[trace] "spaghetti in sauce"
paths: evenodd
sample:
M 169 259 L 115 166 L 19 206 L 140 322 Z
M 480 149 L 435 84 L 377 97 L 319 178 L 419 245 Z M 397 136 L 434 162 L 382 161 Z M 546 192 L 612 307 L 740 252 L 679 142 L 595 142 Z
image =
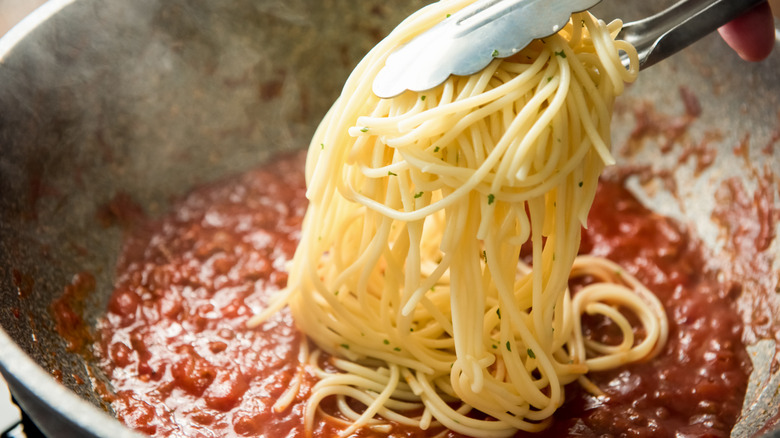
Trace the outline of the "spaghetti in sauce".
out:
M 302 218 L 306 210 L 303 154 L 280 156 L 265 167 L 196 189 L 175 204 L 170 214 L 158 220 L 139 220 L 131 225 L 120 259 L 115 287 L 106 315 L 99 327 L 97 350 L 113 391 L 107 395 L 118 418 L 128 426 L 155 437 L 267 436 L 272 437 L 304 437 L 303 410 L 316 378 L 302 367 L 297 356 L 303 337 L 285 308 L 256 329 L 247 329 L 246 322 L 287 284 L 286 266 L 297 246 Z M 587 375 L 606 394 L 602 398 L 589 395 L 575 383 L 566 386 L 566 402 L 556 413 L 544 436 L 676 436 L 728 436 L 740 412 L 751 364 L 741 340 L 742 322 L 733 309 L 739 290 L 717 281 L 696 239 L 674 222 L 645 209 L 616 179 L 601 179 L 579 252 L 608 258 L 639 279 L 658 296 L 668 314 L 670 335 L 662 352 L 651 361 Z M 461 436 L 440 428 L 423 431 L 391 423 L 388 430 L 359 429 L 352 437 Z M 583 318 L 583 331 L 593 338 L 610 344 L 621 332 L 601 318 Z M 349 426 L 330 416 L 320 416 L 313 433 L 315 437 L 331 437 Z M 295 399 L 279 412 L 273 408 L 297 374 L 304 377 Z M 325 400 L 319 407 L 334 416 L 339 415 L 333 400 Z M 574 293 L 589 281 L 584 277 L 569 285 Z M 323 356 L 321 365 L 327 368 L 329 359 Z

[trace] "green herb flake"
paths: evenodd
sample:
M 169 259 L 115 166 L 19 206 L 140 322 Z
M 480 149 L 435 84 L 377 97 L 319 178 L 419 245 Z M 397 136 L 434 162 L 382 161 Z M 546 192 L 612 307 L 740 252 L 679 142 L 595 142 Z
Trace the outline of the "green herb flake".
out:
M 421 95 L 420 98 L 421 101 L 425 101 L 426 97 L 426 95 Z
M 499 51 L 497 50 L 493 50 L 492 55 L 493 58 L 495 58 L 499 56 Z
M 415 199 L 422 197 L 423 193 L 422 191 L 417 193 L 414 196 Z
M 324 147 L 324 143 L 321 143 L 321 149 L 324 150 L 325 146 Z
M 583 181 L 580 181 L 578 184 L 579 187 L 583 187 Z
M 347 344 L 340 344 L 341 347 L 345 349 L 349 349 L 349 345 Z
M 501 319 L 501 315 L 500 308 L 497 308 L 496 311 L 496 313 L 499 319 Z
M 390 343 L 391 342 L 387 339 L 384 339 L 383 342 L 385 345 L 389 345 Z
M 369 128 L 368 127 L 364 127 L 360 129 L 360 131 L 366 133 L 364 132 L 368 132 Z
M 535 354 L 532 349 L 528 348 L 527 350 L 527 354 L 531 359 L 535 359 L 536 358 Z
M 565 54 L 564 50 L 560 50 L 562 51 L 555 52 L 553 53 L 557 56 L 561 56 L 560 57 L 565 59 L 566 58 L 566 54 Z
M 506 344 L 506 349 L 510 352 L 511 352 L 511 348 L 510 341 L 507 341 Z
M 396 347 L 395 346 L 394 351 L 399 352 L 402 350 L 398 347 Z
M 388 171 L 388 176 L 397 176 L 397 174 L 391 171 Z
M 437 146 L 434 148 L 434 152 L 439 152 L 440 148 L 441 147 Z
M 450 16 L 452 15 L 448 13 L 447 15 L 446 13 L 446 18 L 452 17 Z M 584 24 L 584 21 L 583 22 Z
M 492 347 L 493 349 L 497 349 L 499 347 L 495 344 L 493 344 Z
M 551 76 L 547 77 L 547 82 L 549 83 L 553 78 L 554 77 Z
M 339 291 L 337 289 L 334 293 L 335 296 L 338 296 L 339 295 Z
M 495 198 L 494 194 L 489 194 L 488 197 L 488 205 L 490 205 L 494 202 Z

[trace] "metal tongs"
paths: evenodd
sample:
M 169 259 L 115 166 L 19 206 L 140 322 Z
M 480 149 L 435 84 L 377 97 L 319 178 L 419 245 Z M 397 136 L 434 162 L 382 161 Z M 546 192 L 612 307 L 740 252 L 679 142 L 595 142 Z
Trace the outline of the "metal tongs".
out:
M 584 11 L 598 4 L 602 0 L 477 0 L 402 46 L 388 57 L 386 64 L 374 80 L 373 91 L 378 97 L 391 98 L 407 90 L 424 91 L 443 83 L 450 75 L 470 75 L 481 71 L 495 58 L 503 58 L 513 55 L 528 45 L 532 40 L 549 36 L 561 29 L 568 21 L 572 13 Z M 765 0 L 682 0 L 663 11 L 650 17 L 625 24 L 618 37 L 632 44 L 637 48 L 641 70 L 651 66 L 684 48 Z M 629 60 L 623 59 L 625 65 Z

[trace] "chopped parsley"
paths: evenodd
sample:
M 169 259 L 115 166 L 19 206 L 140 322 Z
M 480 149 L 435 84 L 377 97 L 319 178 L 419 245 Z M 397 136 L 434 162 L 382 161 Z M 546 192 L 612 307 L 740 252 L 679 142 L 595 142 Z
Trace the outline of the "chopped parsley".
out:
M 565 59 L 566 57 L 566 55 L 563 49 L 561 50 L 553 53 L 557 56 L 561 56 L 560 57 Z
M 510 341 L 507 341 L 506 344 L 506 349 L 510 352 L 511 352 L 511 348 Z
M 388 176 L 397 176 L 397 174 L 391 171 L 388 171 Z
M 414 196 L 415 199 L 422 197 L 423 193 L 422 191 L 417 193 Z
M 532 349 L 528 348 L 527 350 L 527 354 L 531 359 L 535 359 L 536 358 L 535 354 Z
M 493 50 L 492 55 L 493 58 L 495 58 L 499 56 L 499 51 L 497 50 Z
M 494 202 L 495 198 L 494 194 L 489 194 L 488 197 L 488 205 L 490 205 Z
M 369 128 L 368 127 L 364 127 L 360 129 L 360 131 L 366 133 L 364 132 L 368 132 Z

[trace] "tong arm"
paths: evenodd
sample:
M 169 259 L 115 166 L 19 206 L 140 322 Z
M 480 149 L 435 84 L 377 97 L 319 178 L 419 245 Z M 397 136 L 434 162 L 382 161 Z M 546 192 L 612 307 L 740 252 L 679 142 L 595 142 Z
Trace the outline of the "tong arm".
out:
M 641 69 L 647 68 L 672 55 L 702 38 L 741 14 L 756 6 L 764 0 L 681 0 L 672 6 L 652 16 L 636 21 L 625 24 L 618 37 L 632 44 L 638 51 Z M 628 59 L 624 57 L 623 62 L 627 65 Z

